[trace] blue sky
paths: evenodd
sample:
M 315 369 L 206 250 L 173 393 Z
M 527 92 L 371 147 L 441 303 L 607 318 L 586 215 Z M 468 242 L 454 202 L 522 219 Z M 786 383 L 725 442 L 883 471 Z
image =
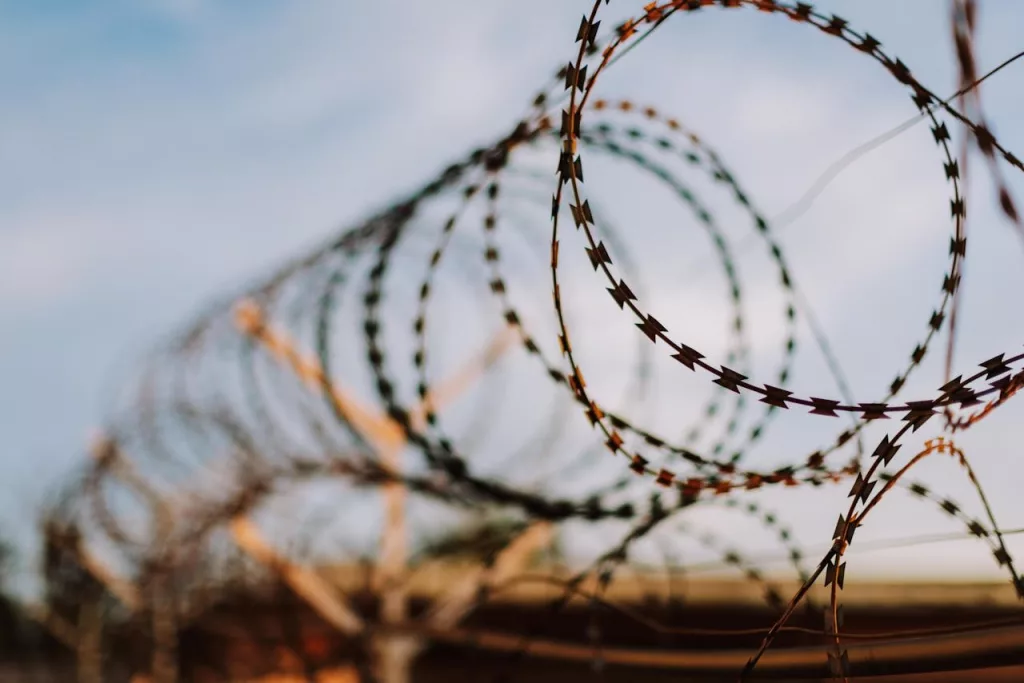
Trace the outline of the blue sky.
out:
M 276 3 L 128 0 L 120 2 L 0 2 L 0 362 L 0 529 L 28 549 L 34 516 L 45 495 L 85 456 L 85 438 L 102 420 L 106 400 L 140 353 L 208 299 L 279 263 L 422 181 L 466 150 L 505 131 L 553 69 L 570 57 L 578 19 L 590 1 L 482 3 L 469 0 Z M 783 211 L 836 157 L 915 113 L 906 96 L 877 65 L 800 27 L 752 12 L 711 12 L 677 20 L 608 74 L 607 96 L 630 95 L 681 116 L 719 151 L 771 217 Z M 797 277 L 823 320 L 861 395 L 876 395 L 919 334 L 940 278 L 948 232 L 946 191 L 928 132 L 921 126 L 843 175 L 806 216 L 782 233 Z M 968 205 L 973 209 L 959 366 L 967 367 L 1024 341 L 1019 316 L 1024 254 L 1011 229 L 991 210 L 992 193 L 976 160 Z M 939 94 L 956 89 L 944 3 L 928 0 L 819 3 L 869 31 Z M 1024 468 L 1015 456 L 1024 412 L 1015 403 L 964 442 L 977 450 L 974 462 L 1005 525 L 1024 525 L 1013 503 Z M 1016 65 L 994 79 L 983 93 L 996 133 L 1011 150 L 1024 151 L 1024 71 Z M 983 71 L 1018 50 L 1024 5 L 1006 0 L 982 2 L 980 61 Z M 679 264 L 662 261 L 651 268 L 654 306 L 675 306 L 683 283 L 692 288 L 683 300 L 714 319 L 702 292 L 721 289 L 713 278 L 678 278 Z M 816 496 L 780 504 L 813 542 L 834 522 L 835 499 L 818 521 Z M 763 356 L 780 334 L 756 283 L 769 271 L 750 265 L 755 302 L 751 315 Z M 985 550 L 974 548 L 934 571 L 991 576 Z M 944 529 L 945 520 L 911 501 L 892 501 L 931 520 L 904 531 Z M 912 556 L 893 551 L 872 567 L 896 573 Z M 886 287 L 895 282 L 926 282 L 898 302 Z M 969 498 L 950 468 L 933 480 Z M 658 240 L 639 236 L 639 255 L 656 260 Z M 608 355 L 633 339 L 624 320 L 622 335 L 610 334 Z M 938 386 L 939 366 L 933 362 L 920 386 L 922 393 Z M 619 18 L 644 3 L 615 1 L 607 16 Z M 813 389 L 813 359 L 794 384 Z M 620 215 L 639 221 L 658 219 L 653 208 Z M 778 429 L 778 446 L 793 434 L 792 427 Z M 949 547 L 927 551 L 945 563 Z M 1024 203 L 1024 183 L 1014 177 L 1018 197 Z M 542 282 L 537 298 L 550 300 Z

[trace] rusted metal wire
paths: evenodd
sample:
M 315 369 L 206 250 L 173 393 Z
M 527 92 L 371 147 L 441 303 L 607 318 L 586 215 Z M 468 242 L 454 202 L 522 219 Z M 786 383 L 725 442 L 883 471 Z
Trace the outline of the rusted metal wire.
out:
M 954 151 L 950 125 L 961 125 L 989 161 L 1003 215 L 1020 224 L 1003 172 L 1024 171 L 1024 166 L 988 129 L 976 88 L 983 79 L 973 59 L 975 2 L 955 0 L 951 23 L 960 71 L 960 92 L 943 100 L 869 34 L 805 4 L 764 0 L 680 0 L 648 3 L 612 29 L 605 17 L 617 4 L 595 0 L 579 25 L 571 55 L 512 130 L 458 160 L 417 190 L 207 311 L 153 353 L 82 470 L 47 511 L 47 613 L 62 623 L 80 620 L 81 676 L 101 678 L 99 619 L 93 587 L 118 600 L 120 619 L 152 649 L 137 673 L 165 683 L 187 676 L 180 633 L 209 614 L 232 590 L 282 582 L 355 647 L 338 675 L 404 683 L 431 641 L 505 653 L 510 673 L 527 657 L 670 669 L 691 675 L 739 678 L 822 678 L 953 670 L 1024 661 L 1021 627 L 867 643 L 844 638 L 842 595 L 854 533 L 894 490 L 908 489 L 983 541 L 1023 600 L 1024 585 L 982 486 L 957 438 L 1012 401 L 1024 383 L 1024 353 L 1012 349 L 952 374 L 957 305 L 966 255 L 965 150 Z M 752 9 L 821 34 L 872 62 L 909 92 L 937 147 L 950 210 L 948 259 L 921 334 L 878 401 L 854 398 L 826 337 L 814 320 L 771 222 L 717 151 L 677 117 L 631 99 L 603 99 L 598 92 L 609 72 L 650 34 L 694 11 Z M 631 649 L 604 642 L 598 614 L 615 577 L 638 566 L 636 548 L 666 548 L 690 534 L 759 588 L 778 617 L 754 650 L 704 653 Z M 584 184 L 584 160 L 601 157 L 667 189 L 708 237 L 727 287 L 725 351 L 696 347 L 696 315 L 688 329 L 671 330 L 654 316 L 646 264 L 632 255 L 631 232 L 605 218 L 602 195 Z M 601 551 L 557 580 L 563 591 L 542 610 L 553 619 L 585 586 L 593 613 L 586 644 L 556 642 L 543 633 L 548 618 L 517 633 L 497 633 L 458 625 L 558 543 L 589 528 Z M 712 210 L 688 181 L 691 174 L 725 192 L 774 265 L 784 321 L 772 383 L 755 378 L 745 315 L 747 290 L 730 243 Z M 850 487 L 827 552 L 813 565 L 807 564 L 786 523 L 748 494 L 765 489 L 798 490 L 838 484 Z M 432 519 L 476 521 L 490 541 L 481 551 L 468 531 L 430 547 L 456 547 L 474 565 L 467 578 L 414 617 L 406 584 L 418 567 L 423 525 Z M 788 553 L 801 584 L 788 598 L 734 540 L 692 530 L 691 513 L 722 504 L 757 521 Z M 336 539 L 313 519 L 360 530 L 383 507 L 367 587 L 379 605 L 366 607 L 333 585 L 317 568 L 359 554 L 329 547 Z M 759 467 L 747 456 L 781 415 L 798 411 L 809 420 L 841 416 L 843 425 L 820 449 L 794 454 L 778 467 Z M 651 430 L 645 413 L 669 406 L 651 391 L 654 381 L 703 378 L 713 391 L 674 435 Z M 619 325 L 635 331 L 624 390 L 617 396 L 583 376 L 599 364 L 586 352 Z M 811 341 L 822 353 L 838 395 L 829 399 L 789 389 L 802 317 L 811 320 Z M 956 462 L 977 492 L 984 516 L 908 477 L 918 463 L 945 455 Z M 932 393 L 909 400 L 899 396 L 943 333 L 947 335 L 946 373 Z M 801 606 L 824 618 L 816 648 L 773 647 Z M 579 294 L 594 278 L 614 303 L 587 324 Z M 662 575 L 671 595 L 674 572 L 684 567 L 667 553 Z M 654 372 L 657 354 L 667 349 L 672 371 Z M 104 565 L 89 544 L 102 544 L 118 571 Z M 867 434 L 885 420 L 894 425 L 873 444 Z M 940 425 L 941 435 L 917 442 L 919 429 Z M 304 659 L 305 675 L 328 664 Z M 828 589 L 823 597 L 811 590 L 821 578 Z M 538 176 L 536 159 L 556 170 Z M 487 442 L 518 439 L 513 448 Z

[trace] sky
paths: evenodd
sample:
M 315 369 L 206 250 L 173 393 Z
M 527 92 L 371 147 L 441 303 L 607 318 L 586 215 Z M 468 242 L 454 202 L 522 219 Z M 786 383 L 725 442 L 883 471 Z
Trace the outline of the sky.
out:
M 576 28 L 590 0 L 518 0 L 514 3 L 365 1 L 284 3 L 152 0 L 26 3 L 0 0 L 0 517 L 0 530 L 30 555 L 35 516 L 46 497 L 86 456 L 86 437 L 101 424 L 112 392 L 144 351 L 200 308 L 203 302 L 279 264 L 407 191 L 470 149 L 507 131 L 554 69 L 572 55 Z M 749 11 L 706 10 L 699 17 L 679 17 L 607 75 L 607 96 L 628 95 L 678 115 L 715 147 L 770 217 L 782 214 L 835 159 L 914 114 L 909 98 L 876 64 L 803 28 Z M 849 169 L 782 236 L 795 275 L 847 367 L 858 397 L 879 394 L 922 330 L 940 283 L 948 237 L 948 197 L 930 135 L 922 125 Z M 965 369 L 1001 351 L 1019 350 L 1024 333 L 1020 317 L 1024 251 L 1013 231 L 992 209 L 993 192 L 975 159 L 969 197 L 971 232 L 958 363 Z M 945 3 L 931 0 L 819 2 L 870 32 L 940 95 L 956 89 Z M 637 222 L 636 256 L 647 261 L 652 306 L 671 321 L 674 306 L 690 305 L 687 316 L 721 316 L 704 294 L 722 287 L 699 258 L 666 258 L 658 225 L 665 198 L 628 175 L 618 187 L 634 210 L 618 209 L 618 224 Z M 1023 407 L 1013 403 L 964 443 L 978 451 L 973 462 L 1004 525 L 1024 526 L 1015 503 L 1024 468 L 1018 456 Z M 985 549 L 960 545 L 890 552 L 870 561 L 877 572 L 996 577 Z M 982 94 L 996 134 L 1011 150 L 1024 151 L 1024 65 L 1014 65 L 987 84 Z M 1024 5 L 1006 0 L 981 2 L 979 59 L 982 72 L 1018 51 Z M 748 280 L 755 360 L 767 373 L 780 336 L 770 270 L 752 260 Z M 776 501 L 811 542 L 832 529 L 836 503 L 819 516 L 814 496 L 800 502 Z M 624 320 L 592 358 L 614 358 L 637 330 Z M 893 501 L 929 521 L 903 531 L 950 530 L 947 521 L 913 501 Z M 814 395 L 816 362 L 809 360 L 794 385 Z M 935 476 L 964 500 L 971 495 L 950 470 Z M 621 19 L 644 3 L 615 1 L 606 16 Z M 933 363 L 919 386 L 924 393 L 941 384 L 941 369 Z M 789 426 L 764 447 L 778 447 L 799 428 Z M 539 301 L 549 301 L 546 280 L 531 284 Z M 1024 204 L 1024 183 L 1014 176 L 1012 185 Z

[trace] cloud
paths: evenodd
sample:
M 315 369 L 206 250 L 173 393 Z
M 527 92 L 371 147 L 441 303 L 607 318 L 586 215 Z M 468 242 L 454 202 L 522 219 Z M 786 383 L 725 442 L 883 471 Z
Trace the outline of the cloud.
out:
M 113 367 L 126 346 L 140 346 L 171 327 L 206 298 L 290 257 L 418 183 L 466 150 L 508 130 L 556 65 L 569 58 L 581 10 L 577 4 L 522 0 L 513 6 L 469 1 L 254 4 L 232 8 L 188 0 L 157 0 L 144 4 L 124 2 L 3 22 L 0 51 L 4 63 L 25 65 L 0 76 L 6 97 L 0 113 L 0 312 L 6 348 L 26 354 L 45 346 L 47 357 L 5 360 L 0 400 L 16 407 L 2 427 L 12 453 L 37 455 L 57 480 L 78 454 L 82 435 L 99 413 L 100 368 Z M 708 12 L 679 20 L 608 73 L 601 95 L 635 94 L 683 120 L 720 151 L 756 204 L 771 216 L 786 206 L 835 158 L 914 111 L 904 91 L 886 83 L 886 72 L 852 51 L 819 37 L 789 39 L 789 22 L 755 13 Z M 781 233 L 793 269 L 865 393 L 885 384 L 878 353 L 899 361 L 926 319 L 908 318 L 901 299 L 878 283 L 890 284 L 914 311 L 935 299 L 948 229 L 946 188 L 927 131 L 922 127 L 843 174 L 801 221 Z M 609 200 L 639 258 L 663 264 L 650 270 L 652 312 L 679 313 L 680 339 L 691 338 L 685 321 L 721 320 L 719 282 L 683 279 L 664 248 L 663 216 L 643 205 L 651 190 L 615 198 Z M 931 39 L 943 32 L 942 18 L 923 17 L 930 29 L 907 30 L 891 19 L 887 2 L 857 6 L 863 23 L 938 86 L 953 82 L 944 46 Z M 758 378 L 766 382 L 781 339 L 774 273 L 757 246 L 740 263 L 758 354 Z M 595 292 L 572 303 L 583 328 L 597 329 L 591 361 L 621 359 L 638 333 L 625 316 L 613 317 L 614 329 L 600 330 L 609 305 L 594 279 L 582 278 Z M 979 223 L 971 249 L 1011 269 L 998 226 Z M 734 242 L 741 242 L 750 229 L 730 213 L 724 195 L 702 187 Z M 1009 9 L 991 7 L 982 16 L 1002 40 L 982 44 L 993 54 L 1012 41 L 1014 21 L 993 19 Z M 975 300 L 973 310 L 1013 307 L 1015 298 L 989 292 Z M 546 313 L 551 292 L 544 283 L 519 290 Z M 1021 99 L 993 81 L 993 101 L 1012 112 Z M 809 362 L 794 375 L 801 384 L 821 369 Z M 995 118 L 1011 138 L 1022 134 L 1011 118 Z M 70 382 L 76 390 L 59 402 L 51 393 Z M 680 393 L 668 374 L 663 393 Z M 665 403 L 670 414 L 690 398 Z M 25 489 L 50 483 L 34 476 Z M 678 412 L 664 423 L 677 428 Z
M 11 230 L 0 234 L 0 308 L 26 310 L 50 305 L 70 292 L 89 262 L 88 245 L 71 235 L 63 234 L 57 229 L 50 231 Z

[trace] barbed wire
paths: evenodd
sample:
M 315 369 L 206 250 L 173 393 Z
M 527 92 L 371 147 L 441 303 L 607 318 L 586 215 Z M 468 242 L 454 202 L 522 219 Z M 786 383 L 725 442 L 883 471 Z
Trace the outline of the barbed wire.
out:
M 980 75 L 974 55 L 976 2 L 953 0 L 951 20 L 961 89 L 942 100 L 870 35 L 805 3 L 747 0 L 651 2 L 609 32 L 609 0 L 595 0 L 579 26 L 569 61 L 534 98 L 513 130 L 462 158 L 400 200 L 233 296 L 219 302 L 158 348 L 120 398 L 86 465 L 54 497 L 43 518 L 45 598 L 34 614 L 76 648 L 81 680 L 108 680 L 116 647 L 128 653 L 117 665 L 156 682 L 234 678 L 227 646 L 203 649 L 187 639 L 192 628 L 213 642 L 241 628 L 247 641 L 284 647 L 307 681 L 328 670 L 343 680 L 404 681 L 429 643 L 454 644 L 499 660 L 503 676 L 514 676 L 531 654 L 585 663 L 599 676 L 607 665 L 665 668 L 738 681 L 784 671 L 841 679 L 878 670 L 876 655 L 902 648 L 900 636 L 846 630 L 842 596 L 854 533 L 896 488 L 930 502 L 986 545 L 1023 601 L 1024 584 L 980 481 L 958 439 L 1004 405 L 1024 386 L 1024 353 L 1009 349 L 953 376 L 958 304 L 967 250 L 966 182 L 968 141 L 984 155 L 1002 214 L 1022 229 L 1005 174 L 1024 168 L 990 131 L 977 86 L 1012 61 Z M 927 119 L 949 193 L 949 257 L 917 341 L 878 401 L 857 399 L 776 235 L 837 175 L 835 166 L 774 223 L 710 143 L 674 116 L 634 99 L 605 99 L 598 93 L 605 74 L 666 23 L 689 12 L 752 9 L 818 32 L 877 64 L 910 93 L 919 115 L 844 158 L 843 164 Z M 613 222 L 603 194 L 584 185 L 584 158 L 604 160 L 662 186 L 707 235 L 726 288 L 724 350 L 698 347 L 704 324 L 694 315 L 680 333 L 656 318 L 650 263 L 636 255 L 635 226 Z M 765 628 L 677 627 L 613 599 L 609 591 L 624 571 L 652 578 L 668 604 L 677 599 L 683 539 L 691 539 L 756 587 L 774 618 Z M 738 218 L 761 244 L 775 272 L 781 327 L 771 385 L 758 378 L 738 253 L 691 175 L 732 199 Z M 791 491 L 851 486 L 828 548 L 812 566 L 788 523 L 750 495 L 765 488 Z M 844 423 L 822 446 L 766 468 L 750 456 L 777 419 L 803 408 L 809 421 L 840 416 Z M 312 647 L 295 615 L 277 614 L 277 635 L 269 636 L 255 623 L 226 623 L 221 610 L 258 596 L 280 606 L 284 594 L 298 597 L 341 637 L 339 646 Z M 674 638 L 722 636 L 735 646 L 715 664 L 684 651 L 672 656 L 611 644 L 602 625 L 613 616 Z M 762 560 L 720 530 L 709 532 L 691 522 L 694 511 L 725 507 L 781 547 L 798 580 L 791 586 L 764 571 Z M 543 586 L 539 619 L 512 632 L 476 626 L 472 614 L 530 583 Z M 955 459 L 985 514 L 907 477 L 918 464 L 942 453 Z M 654 393 L 660 379 L 678 386 L 679 376 L 706 380 L 713 392 L 663 434 L 649 426 L 654 410 L 676 408 Z M 839 398 L 790 390 L 804 320 Z M 469 568 L 426 607 L 411 608 L 412 578 L 454 558 Z M 947 339 L 942 386 L 914 400 L 898 398 L 943 333 Z M 596 349 L 609 346 L 623 385 L 618 395 L 588 384 Z M 589 615 L 581 641 L 562 643 L 549 634 L 558 614 L 581 603 Z M 365 581 L 330 576 L 322 567 L 368 557 Z M 915 636 L 975 638 L 976 624 L 904 633 Z M 581 537 L 596 547 L 585 562 L 570 561 L 559 546 Z M 281 668 L 279 658 L 250 656 L 249 678 Z M 1022 661 L 1020 637 L 1006 647 L 991 661 Z M 598 281 L 619 311 L 585 298 Z M 777 645 L 782 634 L 802 634 L 806 651 Z M 638 330 L 626 348 L 609 341 L 619 327 Z M 821 627 L 790 624 L 802 607 Z M 432 520 L 453 530 L 449 536 L 421 532 Z M 967 131 L 961 151 L 953 151 L 953 124 Z M 900 421 L 874 442 L 867 436 L 894 417 Z M 660 567 L 644 562 L 642 548 L 663 558 Z M 942 433 L 916 442 L 926 423 Z M 662 351 L 680 367 L 658 368 Z M 957 666 L 936 653 L 932 667 Z

